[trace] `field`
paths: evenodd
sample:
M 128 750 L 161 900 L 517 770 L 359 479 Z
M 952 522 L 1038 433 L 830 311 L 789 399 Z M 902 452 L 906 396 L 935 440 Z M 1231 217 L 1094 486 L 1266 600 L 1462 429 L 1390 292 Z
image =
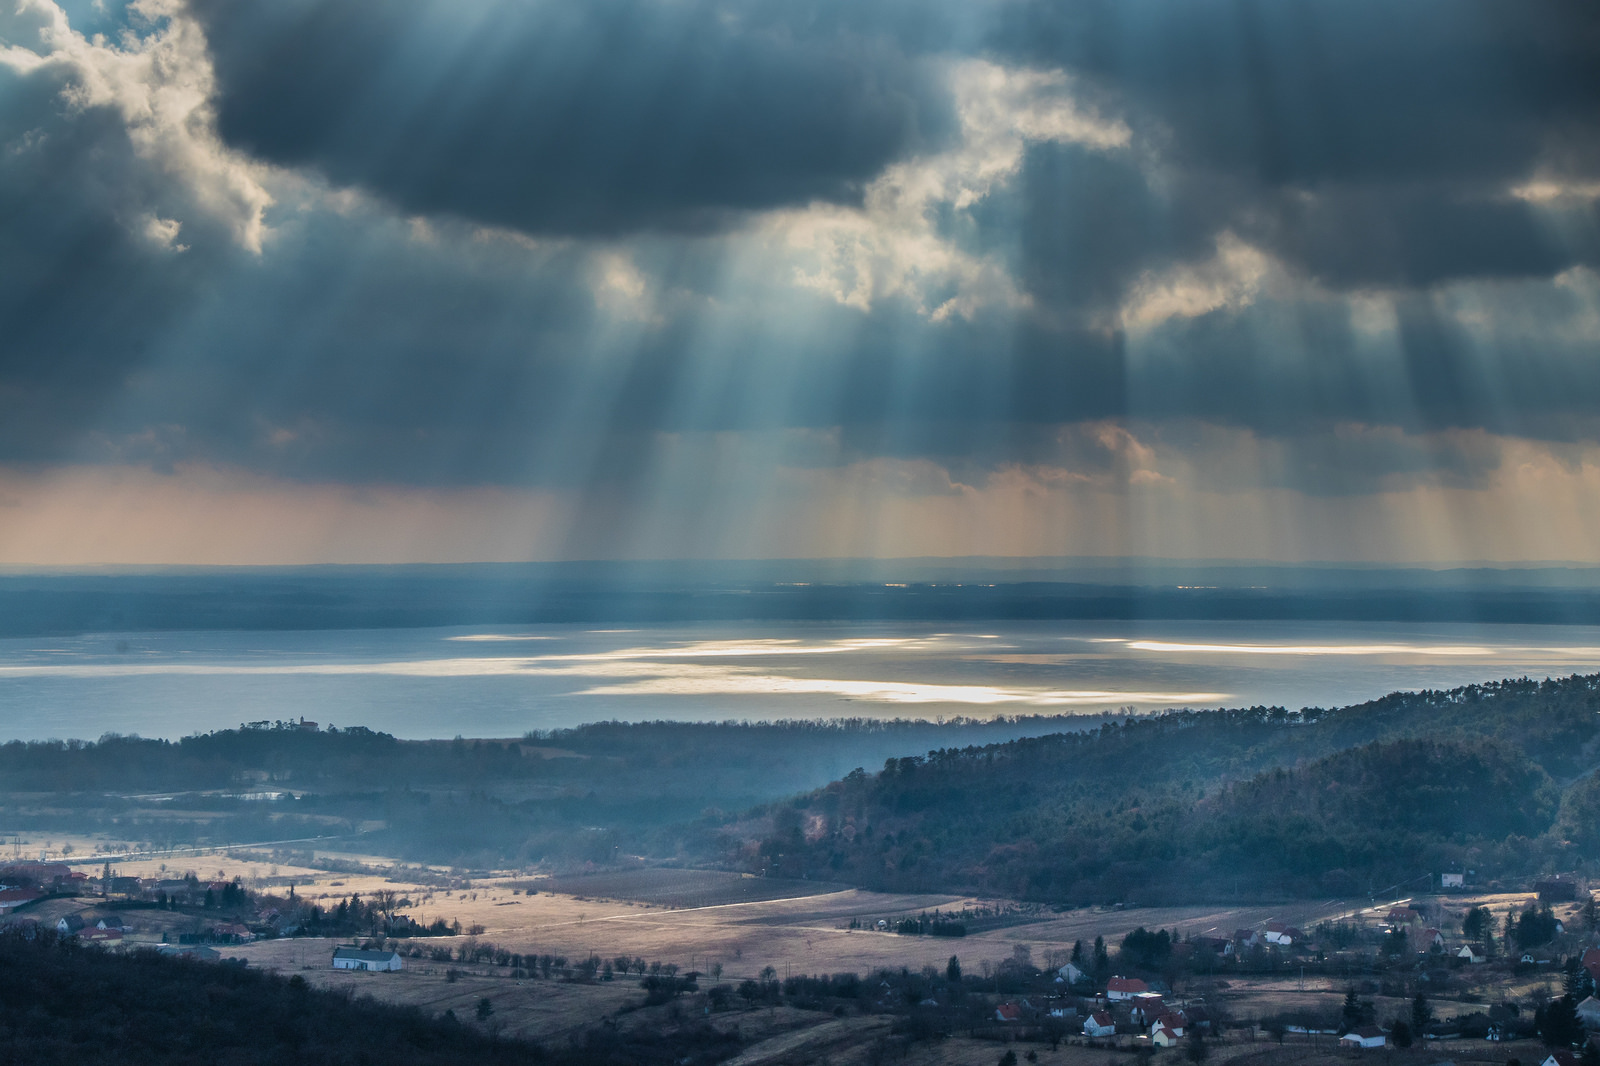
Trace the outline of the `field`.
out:
M 552 878 L 510 870 L 470 876 L 440 868 L 403 868 L 380 856 L 318 851 L 307 866 L 277 861 L 263 852 L 134 857 L 112 864 L 118 874 L 238 878 L 248 886 L 282 895 L 291 880 L 298 896 L 331 906 L 341 899 L 393 889 L 418 921 L 459 921 L 469 935 L 412 941 L 426 949 L 486 943 L 518 954 L 656 960 L 735 983 L 771 967 L 780 975 L 938 968 L 955 954 L 971 979 L 987 975 L 1022 949 L 1041 967 L 1064 962 L 1075 941 L 1103 936 L 1113 946 L 1134 927 L 1223 936 L 1276 919 L 1308 928 L 1328 919 L 1374 925 L 1393 902 L 1327 900 L 1274 907 L 1088 908 L 1064 911 L 974 897 L 876 893 L 820 882 L 766 879 L 725 872 L 651 868 Z M 318 985 L 455 1015 L 509 1036 L 565 1041 L 599 1025 L 668 1027 L 696 1019 L 724 1029 L 737 1027 L 744 1048 L 736 1066 L 781 1066 L 788 1063 L 867 1063 L 892 1044 L 893 1017 L 852 1009 L 846 1016 L 784 1007 L 747 1007 L 708 1012 L 704 993 L 649 1007 L 636 977 L 587 984 L 517 977 L 506 967 L 409 958 L 400 974 L 335 973 L 328 966 L 336 941 L 296 937 L 221 948 L 255 966 L 303 976 Z M 1189 980 L 1182 988 L 1236 1021 L 1292 1011 L 1336 1013 L 1348 981 L 1289 974 Z M 1357 1055 L 1291 1035 L 1283 1046 L 1246 1027 L 1213 1047 L 1211 1062 L 1250 1064 L 1344 1062 Z M 1005 1048 L 964 1035 L 914 1046 L 905 1062 L 969 1066 L 997 1062 Z M 901 936 L 877 924 L 932 910 L 981 912 L 965 938 Z M 1465 1043 L 1385 1053 L 1385 1062 L 1427 1064 L 1447 1054 L 1456 1061 L 1507 1061 L 1513 1046 Z M 201 929 L 199 915 L 133 910 L 130 943 L 155 943 Z M 1077 1046 L 1018 1045 L 1046 1066 L 1133 1061 L 1131 1037 L 1121 1052 Z M 1537 973 L 1514 978 L 1507 974 L 1478 988 L 1477 1003 L 1527 995 L 1552 979 Z M 1519 895 L 1438 899 L 1453 914 L 1482 902 L 1501 912 L 1528 899 Z M 1405 1016 L 1408 1001 L 1369 993 L 1382 1019 Z M 49 900 L 36 915 L 50 920 L 94 901 Z M 1480 1008 L 1440 1000 L 1435 1006 L 1442 1015 Z M 95 841 L 73 841 L 78 854 L 95 854 Z M 103 869 L 98 861 L 78 865 L 93 878 Z M 1177 1052 L 1160 1052 L 1156 1059 L 1178 1061 Z M 487 999 L 490 1013 L 478 1019 L 479 1005 Z

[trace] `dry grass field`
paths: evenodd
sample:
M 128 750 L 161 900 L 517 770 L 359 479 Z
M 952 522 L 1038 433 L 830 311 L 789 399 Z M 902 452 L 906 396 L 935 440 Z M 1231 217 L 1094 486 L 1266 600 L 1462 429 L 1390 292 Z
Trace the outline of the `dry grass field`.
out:
M 1309 928 L 1324 920 L 1378 924 L 1394 901 L 1326 901 L 1279 906 L 1049 909 L 946 894 L 885 894 L 817 882 L 770 880 L 723 872 L 654 868 L 550 878 L 513 870 L 471 878 L 445 869 L 408 870 L 383 857 L 317 850 L 314 867 L 272 862 L 255 853 L 178 853 L 115 862 L 118 875 L 220 877 L 281 894 L 292 878 L 298 896 L 332 905 L 342 898 L 393 889 L 410 904 L 403 910 L 424 923 L 443 917 L 476 934 L 421 940 L 425 949 L 484 942 L 520 954 L 641 958 L 705 972 L 720 964 L 723 980 L 736 982 L 772 965 L 779 975 L 870 971 L 880 968 L 942 968 L 953 953 L 974 978 L 1026 947 L 1038 965 L 1065 959 L 1075 941 L 1103 936 L 1112 945 L 1137 926 L 1220 936 L 1278 919 Z M 328 966 L 336 940 L 297 938 L 221 948 L 262 968 L 301 975 L 315 984 L 455 1016 L 509 1035 L 562 1041 L 599 1025 L 668 1027 L 696 1020 L 738 1030 L 745 1047 L 736 1066 L 867 1063 L 890 1034 L 893 1018 L 871 1014 L 833 1015 L 769 1006 L 707 1013 L 704 994 L 648 1008 L 636 977 L 585 984 L 513 977 L 509 968 L 408 958 L 400 974 L 334 973 Z M 1497 1062 L 1519 1053 L 1526 1063 L 1536 1049 L 1472 1042 L 1361 1054 L 1291 1036 L 1283 1046 L 1244 1030 L 1213 1046 L 1210 1062 L 1257 1066 L 1358 1061 L 1429 1064 L 1443 1060 Z M 1185 987 L 1236 1020 L 1304 1009 L 1335 1014 L 1349 982 L 1288 973 L 1280 977 L 1191 979 Z M 876 923 L 926 911 L 1005 910 L 1003 920 L 984 920 L 965 938 L 908 937 L 875 929 Z M 940 1066 L 996 1064 L 1006 1048 L 996 1042 L 955 1037 L 912 1047 L 903 1061 Z M 1019 1058 L 1032 1050 L 1042 1066 L 1136 1062 L 1130 1037 L 1122 1050 L 1019 1043 Z M 129 944 L 155 943 L 201 929 L 203 918 L 178 912 L 132 911 Z M 1537 973 L 1500 977 L 1477 990 L 1480 1003 L 1527 996 L 1553 979 Z M 1529 901 L 1522 895 L 1433 897 L 1451 915 L 1484 904 L 1500 913 Z M 35 915 L 50 920 L 96 901 L 46 900 Z M 1382 1020 L 1406 1016 L 1407 1000 L 1370 995 Z M 76 855 L 94 854 L 105 842 L 74 841 Z M 1441 1016 L 1478 1008 L 1436 1001 Z M 1182 1062 L 1179 1052 L 1161 1050 L 1151 1061 Z M 102 871 L 100 860 L 76 865 L 94 878 Z M 326 859 L 345 869 L 364 863 L 360 873 L 319 868 Z M 475 1014 L 485 998 L 493 1010 L 481 1024 Z

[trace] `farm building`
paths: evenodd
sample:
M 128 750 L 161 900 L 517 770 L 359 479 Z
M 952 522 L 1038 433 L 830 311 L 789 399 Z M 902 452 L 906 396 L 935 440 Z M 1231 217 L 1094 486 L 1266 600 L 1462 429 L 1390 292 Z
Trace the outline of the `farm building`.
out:
M 1387 1046 L 1387 1038 L 1381 1029 L 1371 1026 L 1366 1026 L 1355 1029 L 1341 1036 L 1339 1042 L 1341 1046 L 1346 1047 L 1369 1049 L 1383 1048 Z
M 364 950 L 354 948 L 340 947 L 333 952 L 332 968 L 337 969 L 369 971 L 397 971 L 402 969 L 403 963 L 400 955 L 392 951 Z

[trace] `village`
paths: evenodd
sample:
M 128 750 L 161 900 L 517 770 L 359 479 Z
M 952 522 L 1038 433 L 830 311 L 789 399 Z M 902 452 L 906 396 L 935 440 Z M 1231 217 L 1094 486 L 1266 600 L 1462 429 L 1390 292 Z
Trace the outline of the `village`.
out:
M 122 858 L 118 862 L 14 861 L 0 868 L 0 920 L 16 935 L 44 930 L 104 951 L 159 951 L 209 964 L 253 966 L 454 1017 L 507 1037 L 571 1040 L 595 1026 L 674 1026 L 695 1018 L 740 1034 L 740 1063 L 876 1060 L 893 1053 L 928 1062 L 992 1062 L 1013 1051 L 1033 1063 L 1074 1063 L 1105 1052 L 1198 1061 L 1305 1061 L 1382 1052 L 1408 1062 L 1483 1061 L 1570 1066 L 1600 1056 L 1600 937 L 1588 885 L 1558 877 L 1515 892 L 1482 893 L 1460 882 L 1394 901 L 1327 901 L 1289 906 L 1055 909 L 1003 900 L 889 894 L 712 871 L 642 868 L 576 877 L 399 867 L 377 856 L 243 852 Z

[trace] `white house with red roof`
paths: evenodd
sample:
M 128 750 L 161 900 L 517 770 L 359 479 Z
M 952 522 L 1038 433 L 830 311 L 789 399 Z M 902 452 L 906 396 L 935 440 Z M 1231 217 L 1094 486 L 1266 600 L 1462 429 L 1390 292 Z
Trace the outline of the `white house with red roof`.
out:
M 1111 1015 L 1105 1011 L 1098 1011 L 1091 1014 L 1084 1022 L 1083 1030 L 1085 1037 L 1098 1038 L 1114 1035 L 1116 1031 L 1115 1023 Z
M 1291 946 L 1294 942 L 1303 938 L 1301 931 L 1297 928 L 1282 922 L 1273 921 L 1267 923 L 1264 933 L 1264 938 L 1267 943 L 1282 946 Z
M 3 916 L 42 897 L 43 893 L 33 888 L 9 888 L 0 891 L 0 916 Z
M 1151 1042 L 1156 1047 L 1172 1047 L 1177 1045 L 1180 1039 L 1180 1035 L 1170 1028 L 1158 1026 L 1152 1035 Z
M 1131 1000 L 1137 995 L 1149 993 L 1149 987 L 1147 983 L 1139 979 L 1126 977 L 1118 975 L 1113 977 L 1107 982 L 1106 1000 L 1113 1002 Z
M 1021 1022 L 1023 1015 L 1022 1007 L 1014 1002 L 1009 1002 L 997 1006 L 995 1013 L 996 1021 L 1004 1023 L 1012 1023 Z

